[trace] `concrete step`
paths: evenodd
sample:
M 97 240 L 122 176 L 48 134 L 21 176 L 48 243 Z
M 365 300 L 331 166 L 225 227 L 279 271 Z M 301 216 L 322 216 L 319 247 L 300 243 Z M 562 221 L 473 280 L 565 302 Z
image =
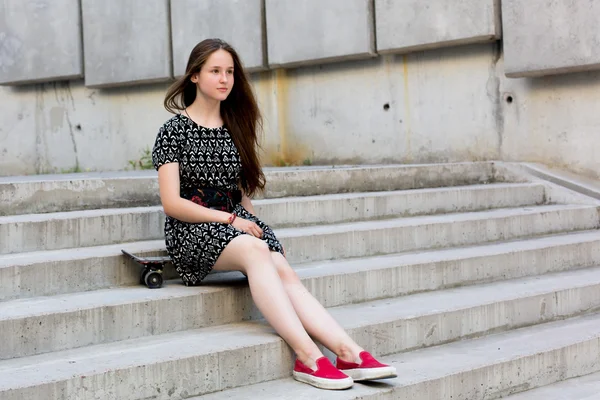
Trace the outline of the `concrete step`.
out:
M 365 288 L 364 283 L 382 296 L 395 296 L 414 292 L 494 280 L 533 275 L 591 266 L 600 263 L 600 230 L 594 230 L 560 235 L 466 247 L 350 259 L 298 264 L 293 265 L 313 293 L 333 287 L 340 288 L 335 299 L 323 295 L 321 299 L 328 306 L 338 305 L 345 297 L 360 293 L 366 299 L 374 299 Z M 12 255 L 0 257 L 0 280 L 3 290 L 0 294 L 0 301 L 102 289 L 112 287 L 138 284 L 140 268 L 121 254 L 121 244 L 80 249 Z M 125 247 L 132 252 L 147 255 L 162 254 L 154 251 L 163 244 L 159 240 L 129 244 Z M 207 277 L 206 283 L 219 282 L 223 274 L 212 274 Z M 169 267 L 164 270 L 166 278 L 179 278 L 174 270 Z
M 506 400 L 597 400 L 600 396 L 600 373 L 595 373 L 576 378 L 571 379 L 539 388 L 520 393 L 506 397 Z
M 290 264 L 295 265 L 305 260 L 317 261 L 398 253 L 444 247 L 474 245 L 506 239 L 522 238 L 554 232 L 564 232 L 597 228 L 597 210 L 588 206 L 542 206 L 525 209 L 509 209 L 463 214 L 442 215 L 434 217 L 419 217 L 362 223 L 290 229 L 283 229 L 277 233 L 286 247 Z M 0 300 L 51 295 L 99 289 L 116 286 L 138 284 L 140 268 L 120 253 L 122 247 L 136 254 L 151 255 L 164 254 L 164 241 L 153 241 L 62 250 L 0 255 Z M 564 253 L 551 252 L 559 260 L 567 260 L 570 265 L 591 265 L 591 260 L 597 260 L 592 244 L 580 244 L 587 250 L 573 253 L 570 248 L 579 249 L 578 236 L 543 245 L 547 247 L 560 246 Z M 338 229 L 338 233 L 317 234 L 314 230 L 323 228 Z M 170 266 L 165 271 L 165 278 L 176 278 L 176 274 Z M 596 234 L 592 232 L 589 241 L 597 242 Z M 520 244 L 514 243 L 515 250 Z
M 420 400 L 447 399 L 490 400 L 504 398 L 508 395 L 573 377 L 600 371 L 598 355 L 600 344 L 600 315 L 591 315 L 584 317 L 544 324 L 489 336 L 473 340 L 462 341 L 436 347 L 382 357 L 380 361 L 394 365 L 398 372 L 398 378 L 365 384 L 355 383 L 352 389 L 341 391 L 328 391 L 320 390 L 287 378 L 246 387 L 242 387 L 193 398 L 207 400 L 275 399 L 280 400 L 388 400 L 405 399 Z M 576 397 L 568 397 L 569 400 L 576 400 Z M 548 400 L 553 397 L 539 397 Z M 527 400 L 535 398 L 524 396 Z
M 565 170 L 554 168 L 550 168 L 542 164 L 536 163 L 517 163 L 522 169 L 535 176 L 561 186 L 595 199 L 600 200 L 600 180 L 591 178 Z
M 110 209 L 64 212 L 60 213 L 36 214 L 0 217 L 0 235 L 8 240 L 0 242 L 0 254 L 7 254 L 34 251 L 52 250 L 79 247 L 85 247 L 144 240 L 157 239 L 164 235 L 164 215 L 161 207 L 157 207 Z
M 408 296 L 347 305 L 329 309 L 333 316 L 352 332 L 355 339 L 365 347 L 377 350 L 378 354 L 389 354 L 409 349 L 435 345 L 451 341 L 577 315 L 600 307 L 600 268 L 593 268 L 468 287 L 416 294 Z M 0 347 L 0 359 L 7 359 L 143 337 L 239 322 L 245 319 L 259 319 L 260 315 L 254 307 L 248 290 L 240 290 L 230 298 L 226 298 L 226 289 L 217 287 L 195 288 L 173 286 L 160 291 L 129 288 L 0 303 L 0 333 L 6 346 Z M 381 343 L 381 337 L 392 339 Z
M 265 216 L 266 221 L 273 227 L 298 226 L 313 224 L 328 224 L 403 216 L 411 216 L 442 213 L 477 211 L 489 209 L 537 205 L 544 203 L 544 186 L 537 184 L 498 184 L 465 186 L 453 188 L 428 189 L 367 193 L 354 193 L 259 200 L 254 202 L 257 215 Z M 152 207 L 120 208 L 0 217 L 0 237 L 7 238 L 0 243 L 0 254 L 94 246 L 163 238 L 164 216 L 161 206 Z
M 254 202 L 257 215 L 262 216 L 273 227 L 297 226 L 313 224 L 327 224 L 394 217 L 472 211 L 543 204 L 545 195 L 544 188 L 541 184 L 502 184 L 476 185 L 463 187 L 363 193 L 355 193 L 258 200 Z M 105 209 L 0 217 L 0 236 L 7 239 L 0 242 L 0 254 L 82 247 L 164 238 L 164 215 L 161 206 L 148 207 Z
M 258 323 L 242 323 L 187 331 L 4 361 L 0 362 L 0 400 L 10 400 L 28 398 L 66 398 L 89 399 L 95 398 L 160 399 L 182 398 L 289 376 L 291 372 L 292 353 L 268 327 Z M 497 364 L 500 358 L 509 359 L 534 357 L 530 367 L 537 367 L 534 373 L 546 379 L 549 373 L 564 374 L 566 369 L 578 365 L 577 373 L 591 373 L 590 366 L 600 370 L 600 363 L 597 358 L 600 334 L 600 318 L 596 316 L 515 332 L 479 342 L 463 342 L 447 347 L 455 351 L 435 349 L 397 356 L 401 382 L 414 381 L 415 371 L 421 376 L 444 376 L 458 374 L 450 366 L 459 359 L 463 375 L 454 378 L 465 380 L 469 390 L 480 390 L 479 381 L 487 374 L 468 376 L 470 369 L 485 367 L 505 368 Z M 408 310 L 389 304 L 386 312 L 372 312 L 382 306 L 381 302 L 353 306 L 355 310 L 343 316 L 339 312 L 348 308 L 333 309 L 332 313 L 361 345 L 369 347 L 374 354 L 381 355 L 390 347 L 397 348 L 393 341 L 398 338 L 417 336 L 402 319 L 416 319 Z M 453 298 L 463 306 L 461 321 L 433 315 L 431 320 L 438 324 L 434 330 L 427 324 L 419 331 L 425 341 L 428 334 L 437 335 L 454 329 L 465 330 L 474 319 L 460 292 Z M 476 304 L 489 309 L 477 327 L 490 332 L 492 325 L 507 323 L 507 315 L 519 316 L 522 308 L 510 301 L 497 306 L 487 298 Z M 558 308 L 574 306 L 567 288 L 564 297 L 549 293 L 546 304 L 551 305 L 558 298 Z M 445 310 L 452 309 L 451 303 L 440 298 L 431 301 L 426 312 L 430 314 L 432 305 Z M 523 371 L 518 360 L 507 367 L 514 374 L 532 374 L 530 370 Z M 536 308 L 525 312 L 539 319 L 539 302 L 534 301 Z M 560 360 L 571 362 L 548 372 Z M 364 329 L 369 329 L 368 342 L 362 342 Z M 398 323 L 389 313 L 400 312 Z M 432 395 L 421 399 L 450 397 Z M 450 388 L 457 389 L 462 385 L 454 384 Z M 487 344 L 484 349 L 479 346 L 482 342 Z
M 126 249 L 133 253 L 148 256 L 165 255 L 164 240 L 142 242 L 81 248 L 0 255 L 0 301 L 14 299 L 86 291 L 125 285 L 134 285 L 139 283 L 141 267 L 130 260 L 121 253 L 122 248 Z M 165 268 L 165 275 L 167 279 L 176 277 L 176 272 L 171 268 Z
M 338 259 L 395 253 L 407 251 L 441 248 L 529 237 L 539 235 L 599 228 L 599 207 L 583 205 L 553 205 L 534 207 L 503 209 L 479 212 L 438 215 L 341 224 L 281 229 L 276 232 L 286 248 L 287 256 L 291 263 Z
M 264 197 L 273 198 L 355 192 L 400 190 L 478 184 L 505 181 L 503 177 L 496 175 L 493 162 L 460 163 L 405 165 L 337 166 L 294 167 L 284 168 L 265 168 L 267 183 Z M 105 208 L 148 206 L 159 205 L 158 185 L 155 171 L 134 171 L 130 172 L 92 173 L 14 177 L 0 177 L 0 216 Z

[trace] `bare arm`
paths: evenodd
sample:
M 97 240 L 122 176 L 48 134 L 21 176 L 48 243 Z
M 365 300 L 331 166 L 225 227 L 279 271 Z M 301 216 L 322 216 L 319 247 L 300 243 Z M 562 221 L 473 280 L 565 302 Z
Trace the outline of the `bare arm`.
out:
M 205 223 L 214 222 L 227 224 L 232 214 L 222 211 L 214 210 L 197 204 L 189 200 L 181 198 L 180 193 L 179 164 L 173 162 L 161 166 L 158 171 L 158 178 L 161 201 L 164 210 L 167 215 L 181 221 L 191 223 Z M 261 228 L 253 222 L 240 218 L 235 218 L 232 224 L 235 228 L 260 238 L 262 234 Z
M 240 186 L 238 186 L 242 192 L 242 198 L 241 203 L 242 205 L 247 211 L 256 216 L 256 214 L 250 198 L 249 198 Z M 283 255 L 286 256 L 286 252 L 285 249 L 282 243 Z
M 210 209 L 194 203 L 191 201 L 180 197 L 179 163 L 169 163 L 161 166 L 158 171 L 158 178 L 161 202 L 164 210 L 167 215 L 183 222 L 194 223 L 212 222 L 227 223 L 231 214 L 226 212 Z

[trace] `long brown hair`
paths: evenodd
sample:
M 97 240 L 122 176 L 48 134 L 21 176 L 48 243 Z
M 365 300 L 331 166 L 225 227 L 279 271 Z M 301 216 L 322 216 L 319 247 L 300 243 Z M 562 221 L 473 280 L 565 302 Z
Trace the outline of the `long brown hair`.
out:
M 191 81 L 191 77 L 199 72 L 211 54 L 218 50 L 222 49 L 231 54 L 234 62 L 234 83 L 231 91 L 227 99 L 221 102 L 221 116 L 227 129 L 230 133 L 233 141 L 239 152 L 242 164 L 240 184 L 246 195 L 251 196 L 258 190 L 263 190 L 265 185 L 265 177 L 260 164 L 257 152 L 258 146 L 258 130 L 262 130 L 262 117 L 247 76 L 237 52 L 227 43 L 220 39 L 206 39 L 195 46 L 190 55 L 184 76 L 176 80 L 167 91 L 164 102 L 164 107 L 170 112 L 176 114 L 178 110 L 183 110 L 192 104 L 196 98 L 197 91 L 196 84 Z

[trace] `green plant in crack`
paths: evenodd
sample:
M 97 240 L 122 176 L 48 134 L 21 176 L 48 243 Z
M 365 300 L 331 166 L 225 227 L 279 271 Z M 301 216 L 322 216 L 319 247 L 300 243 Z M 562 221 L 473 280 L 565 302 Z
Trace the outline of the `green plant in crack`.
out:
M 140 169 L 141 170 L 146 170 L 153 169 L 152 156 L 151 148 L 147 147 L 142 151 L 142 154 L 139 159 L 135 160 L 129 160 L 129 163 L 134 170 Z
M 79 173 L 84 172 L 81 168 L 78 163 L 74 166 L 75 167 L 65 169 L 61 169 L 60 173 L 63 174 Z

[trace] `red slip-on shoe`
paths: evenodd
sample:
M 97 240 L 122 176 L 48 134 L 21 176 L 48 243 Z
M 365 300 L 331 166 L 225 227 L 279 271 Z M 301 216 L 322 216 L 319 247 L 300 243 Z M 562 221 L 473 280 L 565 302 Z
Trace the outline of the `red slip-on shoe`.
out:
M 395 367 L 380 363 L 369 353 L 363 350 L 359 355 L 361 362 L 360 364 L 343 361 L 338 356 L 336 363 L 338 369 L 349 376 L 355 381 L 360 381 L 382 379 L 398 377 Z
M 317 369 L 314 371 L 306 366 L 298 360 L 296 360 L 293 375 L 294 379 L 307 384 L 323 389 L 338 390 L 350 388 L 353 384 L 353 380 L 348 376 L 333 366 L 333 364 L 326 357 L 322 357 L 316 360 Z

